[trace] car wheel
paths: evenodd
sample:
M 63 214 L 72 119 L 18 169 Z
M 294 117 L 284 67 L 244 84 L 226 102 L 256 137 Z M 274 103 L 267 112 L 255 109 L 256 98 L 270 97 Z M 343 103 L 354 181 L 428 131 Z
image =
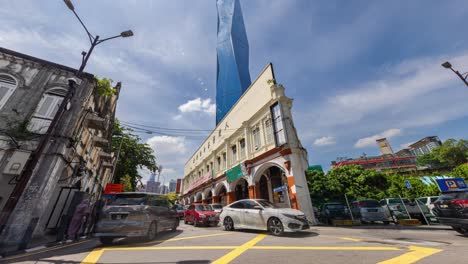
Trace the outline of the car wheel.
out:
M 188 224 L 187 218 L 184 218 L 184 224 L 188 225 L 186 224 Z
M 234 225 L 234 223 L 231 217 L 229 217 L 229 216 L 225 218 L 223 222 L 224 229 L 227 231 L 233 231 L 235 230 Z
M 457 232 L 463 235 L 467 235 L 468 233 L 468 229 L 463 227 L 454 227 L 452 226 L 453 229 Z
M 154 222 L 153 221 L 150 225 L 150 226 L 147 233 L 146 240 L 151 241 L 155 239 L 157 234 L 157 224 Z
M 112 244 L 112 243 L 114 239 L 115 238 L 109 237 L 100 237 L 99 239 L 102 244 L 107 245 Z
M 268 230 L 271 234 L 275 236 L 279 236 L 283 234 L 284 230 L 284 228 L 282 222 L 277 218 L 270 218 L 268 222 Z
M 194 227 L 199 227 L 200 225 L 197 219 L 195 218 L 193 222 Z
M 181 221 L 177 218 L 175 221 L 174 225 L 171 229 L 171 231 L 176 231 L 176 230 L 179 225 L 179 221 Z

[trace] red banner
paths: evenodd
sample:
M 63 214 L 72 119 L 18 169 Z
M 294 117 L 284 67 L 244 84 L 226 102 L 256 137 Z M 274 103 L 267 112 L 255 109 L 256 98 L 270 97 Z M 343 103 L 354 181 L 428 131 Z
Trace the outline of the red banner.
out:
M 123 189 L 124 185 L 122 184 L 107 184 L 105 189 L 104 194 L 108 194 L 119 193 L 123 192 Z

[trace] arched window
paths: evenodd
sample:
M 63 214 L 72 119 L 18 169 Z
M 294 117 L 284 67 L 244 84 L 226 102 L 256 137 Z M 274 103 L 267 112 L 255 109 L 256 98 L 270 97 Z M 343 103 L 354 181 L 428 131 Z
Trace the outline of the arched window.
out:
M 5 74 L 0 74 L 0 109 L 4 106 L 17 87 L 17 83 L 16 79 L 9 75 Z
M 46 91 L 38 105 L 34 114 L 29 124 L 29 130 L 37 133 L 42 134 L 46 133 L 48 128 L 56 113 L 67 92 L 67 90 L 63 88 L 53 88 Z

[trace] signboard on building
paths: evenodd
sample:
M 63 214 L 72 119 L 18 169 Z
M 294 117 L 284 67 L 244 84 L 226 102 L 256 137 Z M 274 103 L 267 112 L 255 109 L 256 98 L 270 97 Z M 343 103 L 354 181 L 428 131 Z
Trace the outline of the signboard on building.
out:
M 110 194 L 119 193 L 123 192 L 123 189 L 124 185 L 122 184 L 107 184 L 105 189 L 104 194 Z
M 286 190 L 288 188 L 284 185 L 273 189 L 274 193 L 275 193 Z
M 180 194 L 181 190 L 181 185 L 182 181 L 181 179 L 177 179 L 176 186 L 176 194 Z
M 228 170 L 226 173 L 226 177 L 228 182 L 230 183 L 238 179 L 247 175 L 247 172 L 246 167 L 244 163 L 241 163 Z
M 196 180 L 192 183 L 190 184 L 187 190 L 187 191 L 191 190 L 204 183 L 210 179 L 211 179 L 212 171 L 208 172 L 201 177 Z
M 448 192 L 459 191 L 468 191 L 468 187 L 466 183 L 463 178 L 451 178 L 447 179 L 436 179 L 436 181 L 442 193 Z

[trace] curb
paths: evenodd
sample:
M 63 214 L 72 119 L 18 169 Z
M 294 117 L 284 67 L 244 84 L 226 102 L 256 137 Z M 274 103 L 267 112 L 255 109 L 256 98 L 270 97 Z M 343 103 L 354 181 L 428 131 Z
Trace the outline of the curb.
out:
M 92 239 L 90 238 L 92 237 L 80 237 L 78 240 L 74 241 L 69 240 L 63 241 L 50 242 L 43 245 L 39 245 L 34 247 L 20 250 L 18 250 L 7 252 L 0 254 L 0 260 L 1 260 L 14 256 L 28 253 L 32 253 L 38 251 L 48 248 L 64 245 L 69 245 L 83 241 Z

